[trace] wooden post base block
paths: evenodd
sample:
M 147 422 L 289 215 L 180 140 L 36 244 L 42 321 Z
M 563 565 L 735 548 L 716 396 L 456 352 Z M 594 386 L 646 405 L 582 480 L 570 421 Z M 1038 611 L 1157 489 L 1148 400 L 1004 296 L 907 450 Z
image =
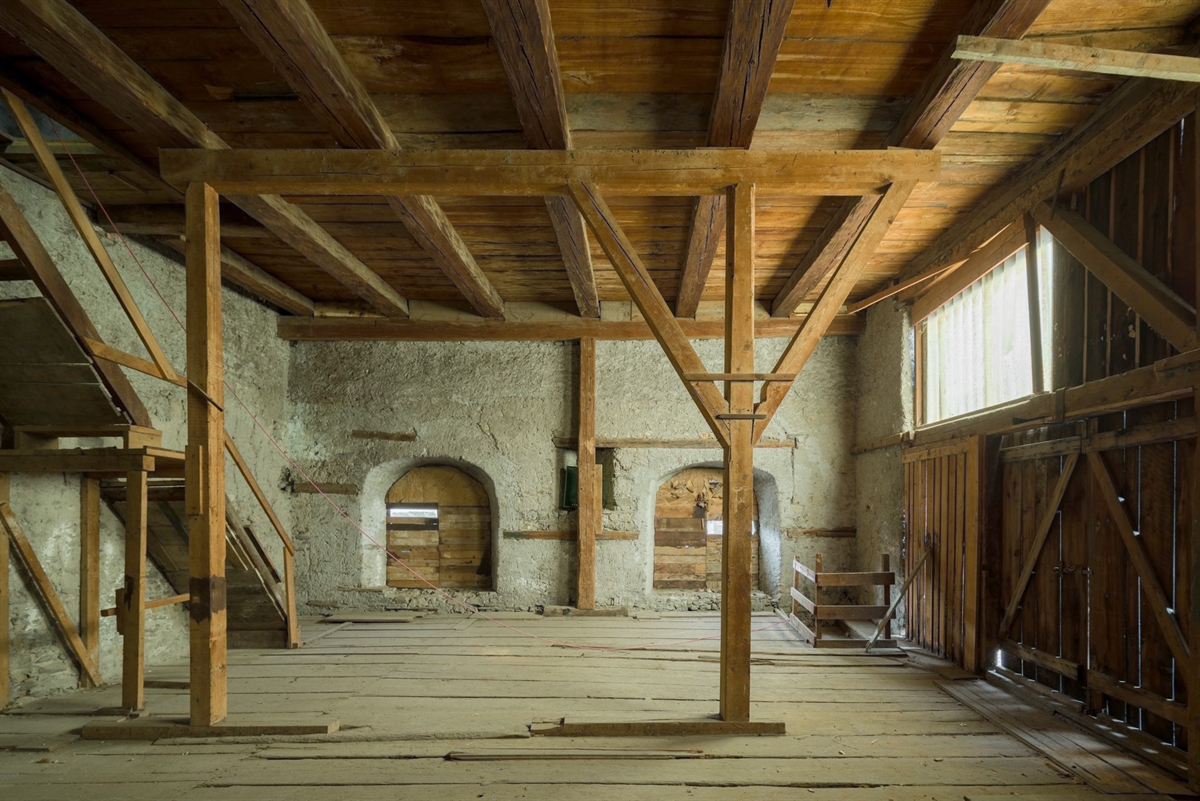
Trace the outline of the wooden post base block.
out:
M 209 726 L 191 725 L 187 717 L 167 717 L 147 716 L 108 722 L 94 722 L 85 724 L 80 731 L 83 740 L 112 740 L 145 741 L 173 738 L 316 735 L 336 733 L 340 728 L 340 721 L 330 718 L 303 723 L 290 721 L 285 718 L 252 720 L 248 718 L 241 720 L 235 714 L 232 720 Z
M 586 737 L 650 736 L 781 736 L 786 734 L 785 725 L 782 721 L 727 721 L 714 716 L 698 719 L 622 721 L 591 721 L 564 717 L 556 721 L 536 721 L 530 725 L 530 733 L 535 736 Z

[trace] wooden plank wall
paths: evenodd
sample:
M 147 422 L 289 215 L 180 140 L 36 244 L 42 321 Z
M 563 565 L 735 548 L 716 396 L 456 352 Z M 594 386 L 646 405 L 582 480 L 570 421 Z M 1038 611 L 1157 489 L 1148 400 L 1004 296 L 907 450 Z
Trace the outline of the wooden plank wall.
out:
M 975 625 L 967 626 L 968 619 L 974 621 L 978 588 L 979 473 L 977 453 L 980 446 L 979 440 L 963 439 L 925 449 L 913 449 L 905 452 L 905 522 L 906 534 L 903 558 L 904 576 L 911 576 L 928 543 L 932 543 L 933 553 L 916 576 L 907 594 L 907 638 L 932 652 L 961 664 L 975 664 Z
M 1055 489 L 1073 451 L 1090 449 L 1105 436 L 1195 417 L 1195 403 L 1190 399 L 1149 405 L 989 439 L 1000 459 L 989 461 L 981 483 L 987 489 L 984 581 L 977 599 L 982 609 L 983 665 L 998 665 L 1077 701 L 1091 714 L 1110 716 L 1177 748 L 1187 748 L 1185 666 L 1177 665 L 1086 455 L 1082 454 L 1055 510 Z M 1195 119 L 1193 114 L 1080 191 L 1059 198 L 1188 302 L 1197 297 Z M 921 539 L 927 531 L 941 548 L 908 597 L 909 638 L 961 664 L 962 577 L 955 561 L 961 552 L 964 464 L 954 444 L 910 450 L 905 454 L 907 567 L 919 557 Z M 1107 447 L 1101 454 L 1136 537 L 1172 609 L 1189 609 L 1186 573 L 1189 564 L 1196 440 L 1175 430 L 1128 447 Z M 1176 353 L 1167 342 L 1061 246 L 1055 244 L 1053 389 L 1076 386 L 1145 366 Z M 1012 603 L 1044 520 L 1050 525 L 1009 630 L 999 632 L 1006 608 Z M 1188 615 L 1174 615 L 1187 638 Z M 1061 444 L 1033 449 L 1020 447 L 1056 440 Z
M 719 591 L 721 587 L 722 536 L 708 536 L 705 530 L 706 520 L 701 517 L 655 517 L 655 537 L 653 587 L 657 589 L 704 589 Z M 759 538 L 756 532 L 751 539 L 751 561 L 752 587 L 757 588 L 759 584 Z

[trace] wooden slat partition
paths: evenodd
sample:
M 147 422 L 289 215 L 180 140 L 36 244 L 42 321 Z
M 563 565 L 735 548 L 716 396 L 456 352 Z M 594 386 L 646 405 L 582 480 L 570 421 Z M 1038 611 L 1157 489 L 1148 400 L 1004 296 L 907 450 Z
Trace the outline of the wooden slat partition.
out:
M 974 671 L 982 664 L 979 638 L 980 558 L 984 437 L 970 437 L 928 448 L 913 448 L 904 454 L 906 542 L 903 562 L 905 575 L 913 571 L 928 539 L 934 547 L 929 564 L 915 579 L 907 597 L 906 625 L 908 640 Z

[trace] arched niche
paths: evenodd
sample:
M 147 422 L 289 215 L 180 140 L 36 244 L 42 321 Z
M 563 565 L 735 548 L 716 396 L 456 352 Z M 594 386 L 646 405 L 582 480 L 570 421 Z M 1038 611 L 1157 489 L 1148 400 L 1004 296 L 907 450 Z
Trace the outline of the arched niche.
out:
M 408 470 L 394 483 L 385 495 L 385 519 L 388 552 L 386 574 L 386 585 L 401 588 L 427 588 L 430 583 L 439 588 L 488 590 L 492 589 L 492 506 L 488 491 L 483 484 L 457 468 L 449 465 L 425 465 Z M 427 581 L 421 579 L 397 561 L 397 557 Z
M 653 588 L 665 590 L 706 590 L 719 591 L 721 586 L 721 563 L 724 535 L 722 522 L 724 491 L 724 471 L 718 467 L 697 466 L 683 469 L 664 480 L 658 488 L 655 499 L 654 532 Z M 753 519 L 751 554 L 752 588 L 759 587 L 759 510 L 757 492 L 752 497 Z

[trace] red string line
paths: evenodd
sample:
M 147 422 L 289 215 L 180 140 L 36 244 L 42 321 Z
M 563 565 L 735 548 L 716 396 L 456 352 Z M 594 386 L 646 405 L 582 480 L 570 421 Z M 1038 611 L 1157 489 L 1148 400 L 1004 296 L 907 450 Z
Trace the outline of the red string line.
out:
M 263 425 L 229 382 L 223 378 L 224 387 L 230 392 L 252 421 L 255 426 L 295 471 L 343 518 L 364 537 L 428 587 L 469 613 L 481 617 L 497 626 L 521 635 L 553 645 L 578 650 L 607 651 L 632 651 L 683 645 L 720 638 L 719 634 L 680 640 L 632 646 L 603 646 L 563 642 L 526 631 L 490 616 L 435 585 L 407 564 L 372 536 L 346 513 L 297 463 Z M 64 142 L 57 125 L 52 118 L 48 118 L 60 143 L 95 202 L 152 289 L 180 328 L 186 332 L 186 326 L 159 289 L 130 246 Z M 757 632 L 773 629 L 785 621 L 779 620 L 769 625 L 751 630 Z

